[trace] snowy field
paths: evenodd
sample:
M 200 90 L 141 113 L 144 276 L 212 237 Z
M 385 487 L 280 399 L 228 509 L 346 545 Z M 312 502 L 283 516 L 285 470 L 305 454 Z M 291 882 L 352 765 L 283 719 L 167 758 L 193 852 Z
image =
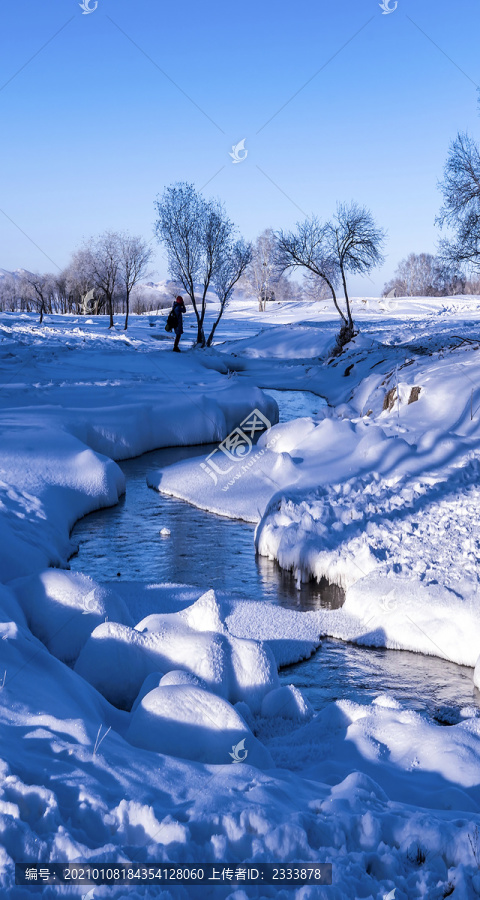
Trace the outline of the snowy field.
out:
M 213 349 L 173 355 L 162 316 L 133 317 L 127 335 L 119 325 L 109 334 L 105 318 L 46 317 L 41 327 L 32 315 L 0 314 L 0 767 L 0 894 L 9 898 L 83 896 L 86 888 L 14 887 L 14 862 L 82 861 L 136 863 L 333 863 L 332 887 L 96 887 L 93 897 L 244 898 L 373 898 L 469 898 L 480 896 L 480 719 L 476 707 L 463 707 L 459 724 L 441 727 L 382 693 L 369 705 L 341 699 L 316 716 L 299 689 L 280 685 L 277 667 L 309 657 L 326 635 L 365 645 L 411 650 L 471 667 L 471 677 L 479 655 L 480 298 L 381 301 L 365 298 L 353 302 L 360 333 L 337 359 L 329 358 L 338 326 L 326 304 L 273 304 L 264 315 L 244 299 L 231 305 Z M 294 571 L 298 582 L 324 577 L 346 589 L 342 609 L 296 612 L 247 597 L 241 600 L 176 584 L 152 588 L 155 605 L 139 620 L 136 585 L 123 592 L 68 569 L 73 524 L 88 512 L 117 503 L 126 486 L 117 462 L 159 447 L 220 443 L 204 460 L 186 459 L 149 476 L 151 487 L 210 511 L 256 523 L 256 551 Z M 278 424 L 278 408 L 267 389 L 310 390 L 328 401 L 315 416 Z M 241 440 L 222 444 L 256 410 L 271 426 L 252 449 Z M 186 351 L 195 332 L 188 319 L 182 349 Z M 246 760 L 235 765 L 233 748 L 249 751 Z

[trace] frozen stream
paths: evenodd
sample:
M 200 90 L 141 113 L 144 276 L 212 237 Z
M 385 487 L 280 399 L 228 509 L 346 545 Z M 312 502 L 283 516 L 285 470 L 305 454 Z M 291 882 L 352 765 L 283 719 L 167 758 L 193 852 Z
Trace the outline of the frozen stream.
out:
M 206 590 L 212 588 L 295 608 L 337 607 L 342 604 L 342 592 L 337 588 L 312 582 L 297 590 L 293 576 L 282 571 L 277 564 L 255 555 L 253 545 L 254 525 L 218 516 L 149 489 L 145 481 L 148 470 L 166 466 L 186 457 L 205 456 L 214 446 L 202 446 L 160 450 L 120 463 L 127 480 L 127 495 L 114 507 L 88 515 L 75 526 L 72 536 L 79 546 L 78 554 L 70 560 L 71 569 L 89 574 L 98 581 L 190 584 Z M 317 711 L 339 698 L 369 701 L 382 692 L 389 692 L 404 705 L 427 714 L 445 724 L 458 721 L 461 707 L 480 706 L 480 695 L 473 686 L 471 670 L 440 659 L 407 652 L 361 648 L 339 641 L 325 640 L 320 651 L 307 661 L 284 669 L 281 678 L 302 688 Z M 281 422 L 316 413 L 325 401 L 308 392 L 269 391 L 279 401 Z M 160 530 L 165 527 L 171 531 L 170 537 L 161 537 Z

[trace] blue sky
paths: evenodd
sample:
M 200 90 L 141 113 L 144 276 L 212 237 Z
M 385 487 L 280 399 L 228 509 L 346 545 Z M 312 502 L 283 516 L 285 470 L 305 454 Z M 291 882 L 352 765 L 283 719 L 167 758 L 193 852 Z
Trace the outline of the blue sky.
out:
M 2 137 L 0 144 L 0 267 L 50 271 L 63 266 L 82 239 L 108 228 L 125 229 L 151 238 L 154 219 L 153 200 L 165 185 L 178 180 L 191 181 L 207 195 L 219 197 L 246 238 L 253 238 L 266 227 L 291 228 L 304 214 L 331 215 L 338 200 L 355 200 L 368 206 L 388 233 L 387 264 L 373 275 L 373 282 L 357 279 L 351 283 L 354 293 L 375 295 L 407 252 L 434 251 L 438 233 L 433 221 L 441 203 L 437 187 L 449 145 L 458 130 L 467 130 L 480 139 L 478 107 L 480 8 L 478 0 L 399 0 L 396 11 L 384 16 L 377 0 L 271 2 L 267 0 L 212 0 L 207 4 L 136 0 L 99 0 L 96 11 L 83 15 L 78 0 L 18 1 L 1 9 L 0 106 Z M 234 165 L 227 152 L 244 137 L 248 157 Z M 152 267 L 160 278 L 167 273 L 160 249 Z

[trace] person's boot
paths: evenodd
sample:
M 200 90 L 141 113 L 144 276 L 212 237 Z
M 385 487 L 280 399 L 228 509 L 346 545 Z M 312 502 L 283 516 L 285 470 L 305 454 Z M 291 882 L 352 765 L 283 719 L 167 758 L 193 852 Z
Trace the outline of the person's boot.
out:
M 175 340 L 173 348 L 173 352 L 181 352 L 179 346 L 180 335 L 175 338 Z

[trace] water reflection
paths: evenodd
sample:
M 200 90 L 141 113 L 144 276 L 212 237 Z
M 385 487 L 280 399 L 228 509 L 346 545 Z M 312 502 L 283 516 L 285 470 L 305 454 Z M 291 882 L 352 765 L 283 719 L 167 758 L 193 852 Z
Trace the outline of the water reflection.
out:
M 337 608 L 343 600 L 326 582 L 320 585 L 313 581 L 297 589 L 294 576 L 282 570 L 277 563 L 254 555 L 254 525 L 222 517 L 196 508 L 182 501 L 163 495 L 147 487 L 146 478 L 148 470 L 166 466 L 180 459 L 203 457 L 213 450 L 214 444 L 194 447 L 160 450 L 120 463 L 127 480 L 127 495 L 114 507 L 90 514 L 80 521 L 73 530 L 72 539 L 78 543 L 78 552 L 69 562 L 73 570 L 87 573 L 99 581 L 123 580 L 150 583 L 187 583 L 205 590 L 211 588 L 228 591 L 251 598 L 269 600 L 291 608 Z M 170 530 L 170 537 L 160 535 L 163 528 Z
M 340 641 L 328 639 L 323 642 L 319 651 L 307 661 L 281 669 L 281 679 L 284 683 L 293 684 L 301 688 L 316 710 L 321 710 L 330 702 L 340 699 L 348 699 L 361 703 L 369 703 L 381 693 L 388 693 L 406 707 L 419 712 L 425 712 L 440 724 L 446 725 L 453 724 L 461 720 L 460 708 L 474 707 L 480 711 L 480 694 L 473 685 L 472 670 L 438 658 L 410 652 L 360 647 Z
M 338 609 L 343 605 L 345 598 L 345 592 L 341 587 L 331 584 L 323 577 L 320 582 L 313 579 L 297 587 L 294 573 L 282 570 L 276 560 L 270 560 L 264 557 L 257 556 L 256 562 L 261 579 L 265 595 L 277 600 L 280 606 L 290 608 L 304 610 L 323 608 L 331 610 Z

